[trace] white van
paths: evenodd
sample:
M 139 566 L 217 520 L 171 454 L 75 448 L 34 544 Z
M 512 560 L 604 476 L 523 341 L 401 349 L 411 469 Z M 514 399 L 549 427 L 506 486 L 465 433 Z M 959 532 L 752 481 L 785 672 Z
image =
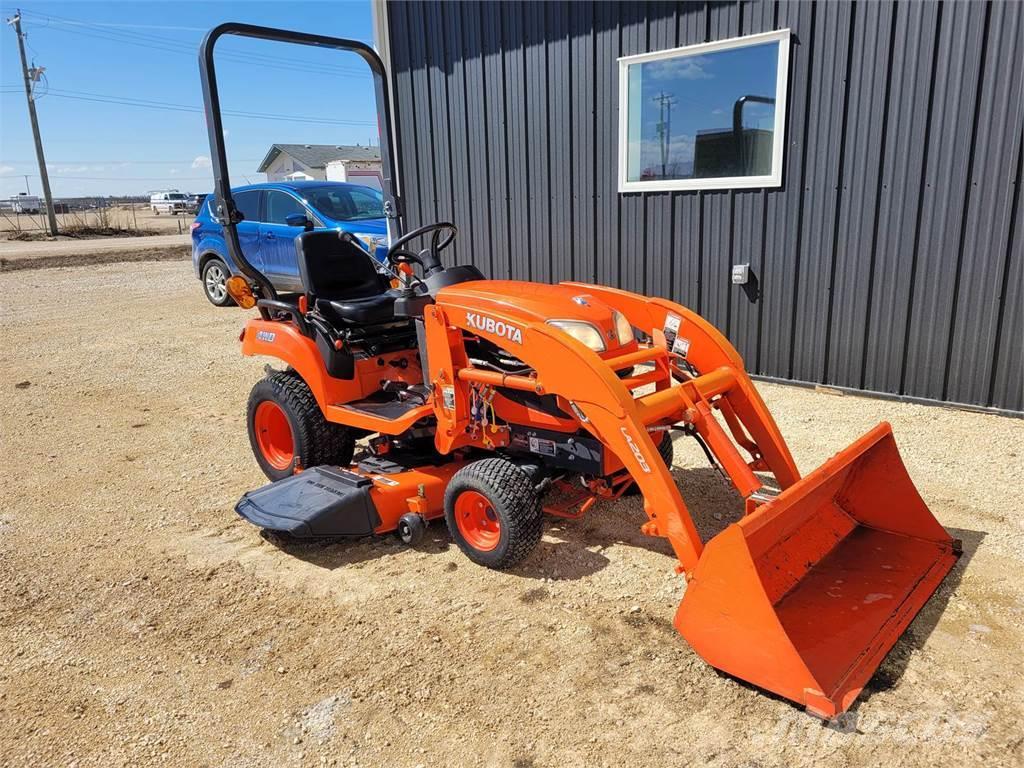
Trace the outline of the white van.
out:
M 35 214 L 40 212 L 41 208 L 41 202 L 39 197 L 25 193 L 19 193 L 18 195 L 10 198 L 10 204 L 13 212 L 21 214 Z
M 171 191 L 161 192 L 152 194 L 150 200 L 151 210 L 157 215 L 163 212 L 174 215 L 187 212 L 188 205 L 189 201 L 188 196 L 175 190 Z

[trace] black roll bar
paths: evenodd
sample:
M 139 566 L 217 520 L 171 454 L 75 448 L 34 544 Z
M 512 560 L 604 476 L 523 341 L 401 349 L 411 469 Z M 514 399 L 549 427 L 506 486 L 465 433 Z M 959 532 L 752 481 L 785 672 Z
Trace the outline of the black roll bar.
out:
M 277 294 L 269 280 L 246 259 L 241 249 L 236 226 L 242 218 L 232 198 L 214 60 L 214 48 L 220 37 L 230 35 L 356 52 L 369 66 L 373 77 L 379 129 L 382 167 L 382 189 L 389 241 L 394 242 L 401 236 L 401 213 L 395 187 L 396 167 L 392 141 L 390 103 L 386 72 L 382 61 L 373 48 L 360 41 L 292 31 L 228 21 L 211 29 L 200 45 L 199 62 L 214 181 L 214 216 L 224 229 L 225 240 L 233 261 L 240 271 L 255 284 L 255 288 L 264 299 L 277 300 Z
M 745 95 L 736 100 L 733 107 L 733 132 L 734 142 L 737 148 L 740 160 L 740 167 L 742 172 L 746 173 L 747 169 L 746 165 L 747 161 L 743 133 L 743 109 L 746 104 L 752 102 L 774 105 L 777 102 L 775 98 L 757 95 Z

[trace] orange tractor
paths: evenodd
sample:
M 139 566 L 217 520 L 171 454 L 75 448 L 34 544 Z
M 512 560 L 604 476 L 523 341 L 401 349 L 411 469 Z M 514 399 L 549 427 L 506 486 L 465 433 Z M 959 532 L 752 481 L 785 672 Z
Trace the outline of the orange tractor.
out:
M 472 561 L 491 568 L 510 568 L 527 557 L 540 540 L 545 514 L 578 519 L 599 500 L 639 491 L 646 516 L 642 533 L 668 539 L 688 584 L 674 624 L 696 652 L 715 667 L 792 700 L 826 718 L 848 709 L 889 650 L 956 562 L 960 546 L 933 517 L 905 471 L 888 424 L 881 424 L 803 478 L 733 345 L 704 319 L 679 304 L 597 285 L 569 282 L 553 285 L 486 279 L 474 266 L 443 266 L 443 253 L 458 232 L 449 222 L 427 225 L 400 237 L 392 169 L 386 77 L 378 56 L 363 43 L 230 23 L 212 31 L 202 45 L 201 65 L 215 173 L 216 211 L 239 271 L 227 284 L 238 304 L 259 309 L 241 334 L 242 354 L 275 357 L 287 366 L 255 384 L 248 405 L 249 434 L 256 459 L 273 483 L 243 495 L 236 511 L 260 527 L 300 537 L 362 536 L 397 532 L 409 544 L 418 541 L 429 522 L 443 517 L 453 540 Z M 239 219 L 229 186 L 213 61 L 214 44 L 225 33 L 356 51 L 372 67 L 377 90 L 391 242 L 385 272 L 349 234 L 310 230 L 295 238 L 303 293 L 284 297 L 243 256 L 233 227 Z M 704 545 L 670 472 L 673 430 L 697 440 L 746 501 L 740 518 Z M 355 441 L 364 438 L 367 446 L 354 462 Z M 427 248 L 409 248 L 424 237 Z

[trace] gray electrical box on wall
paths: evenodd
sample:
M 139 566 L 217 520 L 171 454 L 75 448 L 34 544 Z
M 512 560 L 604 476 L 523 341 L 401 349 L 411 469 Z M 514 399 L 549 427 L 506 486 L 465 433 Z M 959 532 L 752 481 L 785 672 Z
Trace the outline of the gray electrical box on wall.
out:
M 732 284 L 739 285 L 743 285 L 749 283 L 750 273 L 750 264 L 737 264 L 732 266 L 731 279 Z

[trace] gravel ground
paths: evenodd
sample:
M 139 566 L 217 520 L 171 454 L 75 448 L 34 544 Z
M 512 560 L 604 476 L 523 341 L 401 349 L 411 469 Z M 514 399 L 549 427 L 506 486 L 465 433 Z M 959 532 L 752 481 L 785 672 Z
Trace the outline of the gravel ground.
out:
M 773 385 L 760 386 L 804 472 L 882 420 L 891 421 L 910 472 L 938 519 L 965 541 L 965 556 L 897 645 L 850 714 L 828 728 L 785 702 L 718 675 L 691 652 L 670 624 L 683 589 L 664 542 L 638 533 L 643 514 L 635 498 L 600 506 L 582 522 L 549 524 L 540 549 L 512 573 L 493 573 L 468 563 L 437 525 L 417 550 L 390 539 L 279 549 L 234 515 L 233 502 L 263 480 L 249 452 L 243 418 L 245 401 L 265 362 L 238 354 L 239 309 L 217 310 L 206 302 L 187 262 L 154 262 L 134 266 L 129 279 L 118 265 L 0 273 L 0 389 L 4 394 L 0 440 L 9 467 L 0 482 L 0 765 L 9 766 L 435 766 L 709 765 L 714 766 L 1007 765 L 1024 763 L 1024 685 L 1018 670 L 1024 639 L 1024 534 L 1019 513 L 1024 421 L 990 415 L 832 395 Z M 682 438 L 676 444 L 676 477 L 705 536 L 739 516 L 742 503 Z

